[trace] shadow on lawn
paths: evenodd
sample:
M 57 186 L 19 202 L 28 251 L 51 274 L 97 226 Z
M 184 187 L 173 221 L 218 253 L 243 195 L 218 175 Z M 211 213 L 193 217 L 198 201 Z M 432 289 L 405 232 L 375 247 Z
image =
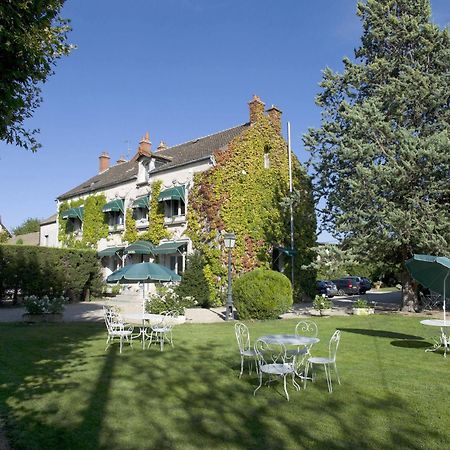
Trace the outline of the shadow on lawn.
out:
M 340 330 L 347 332 L 370 336 L 378 337 L 382 337 L 386 338 L 404 340 L 419 340 L 423 339 L 423 337 L 411 335 L 395 332 L 383 330 L 366 329 L 348 328 L 341 328 L 340 326 Z
M 110 449 L 179 448 L 212 448 L 219 447 L 252 449 L 271 448 L 306 448 L 310 449 L 379 448 L 402 448 L 417 449 L 416 436 L 420 434 L 429 441 L 443 438 L 422 422 L 399 396 L 389 391 L 374 397 L 363 390 L 351 392 L 352 400 L 348 401 L 349 392 L 344 384 L 329 395 L 322 381 L 298 393 L 291 388 L 291 402 L 286 402 L 280 385 L 269 388 L 265 386 L 253 398 L 253 391 L 257 384 L 255 374 L 238 379 L 239 359 L 231 330 L 228 344 L 214 342 L 213 337 L 192 335 L 186 340 L 178 329 L 174 346 L 161 353 L 155 348 L 143 351 L 138 345 L 119 356 L 117 346 L 112 346 L 104 353 L 104 330 L 98 326 L 72 327 L 49 327 L 56 335 L 42 337 L 40 342 L 30 341 L 31 351 L 11 354 L 12 361 L 2 382 L 1 410 L 14 416 L 11 421 L 18 448 Z M 386 433 L 374 433 L 370 423 L 375 411 L 386 418 Z M 72 401 L 77 414 L 61 417 L 59 408 L 63 397 Z M 29 400 L 39 401 L 47 396 L 56 400 L 54 408 L 41 408 L 30 405 Z M 89 368 L 94 363 L 98 365 L 97 378 L 89 380 Z M 17 335 L 23 342 L 38 335 L 30 336 L 26 331 Z M 331 434 L 323 424 L 329 424 L 341 438 Z M 314 423 L 311 417 L 321 417 L 320 423 Z M 322 426 L 323 432 L 317 432 L 317 426 Z M 14 372 L 14 364 L 21 366 Z

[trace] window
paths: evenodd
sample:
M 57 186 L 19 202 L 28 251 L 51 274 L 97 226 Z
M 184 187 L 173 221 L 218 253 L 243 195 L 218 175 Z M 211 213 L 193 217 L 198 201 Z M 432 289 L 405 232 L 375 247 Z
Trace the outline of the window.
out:
M 185 215 L 185 205 L 184 201 L 172 199 L 173 200 L 166 201 L 165 204 L 165 216 L 166 218 L 170 218 L 176 216 L 180 216 Z
M 270 167 L 270 157 L 269 155 L 270 151 L 270 147 L 267 145 L 265 145 L 264 148 L 264 167 L 265 169 L 269 169 Z
M 146 208 L 134 208 L 133 211 L 133 219 L 138 220 L 148 220 L 148 209 Z
M 108 215 L 108 225 L 111 226 L 119 226 L 124 224 L 124 216 L 122 212 L 118 211 L 110 211 Z
M 76 233 L 81 231 L 82 227 L 82 223 L 80 219 L 78 218 L 69 218 L 67 224 L 67 231 L 72 233 Z

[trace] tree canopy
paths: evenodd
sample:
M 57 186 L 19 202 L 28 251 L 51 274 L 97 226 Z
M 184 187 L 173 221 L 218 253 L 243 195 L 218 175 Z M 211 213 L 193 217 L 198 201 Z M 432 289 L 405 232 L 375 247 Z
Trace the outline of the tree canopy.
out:
M 341 74 L 325 68 L 316 102 L 322 109 L 322 123 L 320 128 L 310 129 L 303 139 L 311 154 L 309 164 L 314 176 L 314 187 L 319 204 L 322 227 L 333 234 L 359 254 L 371 260 L 402 263 L 414 253 L 448 254 L 450 249 L 450 216 L 448 212 L 450 197 L 450 140 L 449 136 L 450 42 L 448 30 L 442 30 L 430 21 L 431 8 L 428 0 L 369 0 L 357 4 L 357 13 L 362 19 L 363 31 L 360 47 L 355 50 L 354 60 L 347 58 L 343 59 L 344 69 Z M 411 308 L 415 297 L 409 279 L 404 271 L 404 302 L 409 302 Z
M 28 218 L 20 225 L 14 228 L 13 229 L 12 231 L 14 235 L 21 235 L 33 232 L 38 232 L 40 229 L 40 220 L 36 218 Z
M 40 146 L 36 138 L 37 130 L 27 130 L 24 123 L 34 112 L 41 102 L 41 85 L 53 72 L 53 67 L 57 59 L 69 53 L 73 47 L 66 42 L 67 34 L 70 29 L 68 21 L 59 17 L 59 12 L 65 0 L 1 0 L 0 5 L 0 139 L 35 152 Z

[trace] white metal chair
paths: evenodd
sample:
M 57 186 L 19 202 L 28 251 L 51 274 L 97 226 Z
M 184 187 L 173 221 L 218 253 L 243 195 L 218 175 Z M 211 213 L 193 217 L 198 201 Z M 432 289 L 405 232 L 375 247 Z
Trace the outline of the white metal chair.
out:
M 257 357 L 259 378 L 260 382 L 259 386 L 254 391 L 254 396 L 262 384 L 263 374 L 267 374 L 269 377 L 267 384 L 274 381 L 273 377 L 282 377 L 283 381 L 284 391 L 289 402 L 289 395 L 287 391 L 287 386 L 286 379 L 289 374 L 292 378 L 293 384 L 296 390 L 300 390 L 300 387 L 295 380 L 295 365 L 292 357 L 287 356 L 285 346 L 282 344 L 270 344 L 260 337 L 255 343 L 254 347 Z
M 108 349 L 109 345 L 113 342 L 115 338 L 119 338 L 120 348 L 120 353 L 122 353 L 123 344 L 124 340 L 128 342 L 132 348 L 132 339 L 133 327 L 126 324 L 118 314 L 118 313 L 108 308 L 104 308 L 104 318 L 107 330 L 108 335 L 107 340 L 105 351 Z
M 177 311 L 168 311 L 161 313 L 161 320 L 158 322 L 150 325 L 151 330 L 149 342 L 148 347 L 149 348 L 153 341 L 160 344 L 160 349 L 162 353 L 164 346 L 164 342 L 167 341 L 173 347 L 172 329 L 175 324 L 179 314 Z
M 305 320 L 297 323 L 295 330 L 295 336 L 301 336 L 312 337 L 316 338 L 318 334 L 318 328 L 315 322 Z M 298 368 L 304 365 L 305 359 L 310 354 L 310 350 L 313 344 L 308 345 L 300 346 L 294 349 L 287 350 L 287 356 L 294 356 L 296 359 L 295 363 L 297 368 Z
M 304 386 L 306 389 L 306 383 L 309 369 L 311 368 L 312 372 L 312 382 L 315 378 L 314 371 L 314 365 L 323 365 L 324 367 L 329 392 L 332 393 L 331 367 L 333 366 L 334 371 L 338 382 L 340 385 L 340 380 L 336 365 L 336 355 L 340 340 L 340 336 L 341 334 L 340 330 L 336 330 L 330 339 L 329 344 L 329 357 L 312 357 L 308 358 L 306 364 L 304 380 Z
M 235 324 L 235 333 L 238 345 L 241 358 L 241 368 L 239 377 L 240 379 L 243 373 L 244 363 L 244 359 L 246 358 L 250 359 L 249 364 L 249 375 L 251 372 L 251 360 L 255 361 L 256 372 L 258 373 L 258 370 L 256 358 L 256 351 L 251 347 L 250 340 L 250 336 L 248 328 L 245 324 L 239 322 Z

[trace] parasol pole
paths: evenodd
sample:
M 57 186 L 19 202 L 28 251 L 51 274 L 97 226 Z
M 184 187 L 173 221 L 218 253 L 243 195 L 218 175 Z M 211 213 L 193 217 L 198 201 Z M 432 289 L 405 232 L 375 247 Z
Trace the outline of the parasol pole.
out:
M 446 325 L 446 281 L 450 274 L 450 269 L 447 273 L 447 274 L 444 279 L 443 296 L 443 305 L 444 323 L 444 328 Z

